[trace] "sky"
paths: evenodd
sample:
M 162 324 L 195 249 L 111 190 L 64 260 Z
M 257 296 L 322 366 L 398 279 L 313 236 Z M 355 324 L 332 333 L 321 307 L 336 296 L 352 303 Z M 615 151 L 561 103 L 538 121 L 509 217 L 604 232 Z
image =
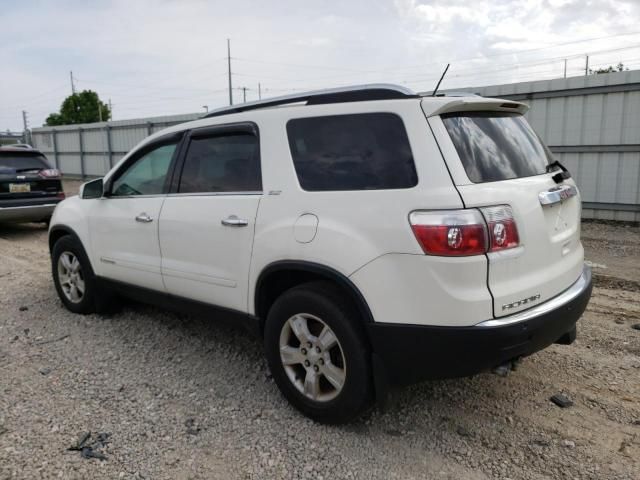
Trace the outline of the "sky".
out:
M 114 120 L 204 111 L 228 105 L 227 38 L 230 42 L 234 104 L 257 99 L 259 83 L 262 98 L 337 86 L 380 82 L 401 84 L 420 92 L 432 90 L 447 63 L 452 64 L 440 88 L 457 88 L 563 77 L 566 58 L 568 76 L 584 75 L 586 54 L 593 68 L 623 63 L 633 69 L 640 68 L 640 0 L 261 0 L 91 0 L 32 1 L 0 0 L 0 130 L 23 128 L 22 111 L 28 111 L 29 127 L 41 126 L 49 113 L 56 112 L 71 89 L 70 70 L 77 90 L 94 89 L 103 101 L 112 100 Z

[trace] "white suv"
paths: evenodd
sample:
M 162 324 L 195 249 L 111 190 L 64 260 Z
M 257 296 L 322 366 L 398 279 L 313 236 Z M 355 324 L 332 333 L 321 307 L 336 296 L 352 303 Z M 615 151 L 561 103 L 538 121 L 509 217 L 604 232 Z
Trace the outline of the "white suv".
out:
M 522 116 L 528 107 L 521 103 L 477 97 L 422 97 L 400 86 L 377 85 L 330 90 L 251 103 L 218 110 L 199 120 L 172 127 L 146 138 L 103 178 L 86 183 L 78 196 L 63 201 L 54 212 L 49 237 L 55 286 L 64 305 L 75 313 L 91 313 L 113 307 L 120 294 L 163 306 L 205 313 L 214 318 L 230 318 L 263 338 L 266 357 L 278 387 L 294 406 L 319 422 L 347 421 L 384 396 L 388 387 L 428 379 L 463 376 L 506 365 L 553 343 L 571 343 L 591 293 L 591 274 L 584 265 L 580 233 L 581 198 L 568 172 L 554 159 Z

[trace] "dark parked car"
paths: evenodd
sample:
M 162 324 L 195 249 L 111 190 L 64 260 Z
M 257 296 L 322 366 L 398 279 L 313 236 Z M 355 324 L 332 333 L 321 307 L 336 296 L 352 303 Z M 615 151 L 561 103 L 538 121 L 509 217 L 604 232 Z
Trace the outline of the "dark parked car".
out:
M 61 173 L 56 169 L 52 168 L 44 155 L 36 149 L 20 147 L 0 147 L 0 222 L 48 222 L 56 205 L 65 198 L 61 178 Z

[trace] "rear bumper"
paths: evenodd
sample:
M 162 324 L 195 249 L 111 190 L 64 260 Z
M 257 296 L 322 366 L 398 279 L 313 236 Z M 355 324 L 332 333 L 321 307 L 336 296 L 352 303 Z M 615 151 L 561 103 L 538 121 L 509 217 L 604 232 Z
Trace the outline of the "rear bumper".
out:
M 581 276 L 570 288 L 552 299 L 525 311 L 506 317 L 485 321 L 470 327 L 452 327 L 373 323 L 368 327 L 372 344 L 377 381 L 399 385 L 414 383 L 422 380 L 460 377 L 472 375 L 495 367 L 510 360 L 529 355 L 547 347 L 575 329 L 576 323 L 586 308 L 592 292 L 591 270 L 585 265 Z
M 50 199 L 46 199 L 25 200 L 19 204 L 12 204 L 9 206 L 0 206 L 0 222 L 18 222 L 41 221 L 51 216 L 56 206 L 63 199 L 55 198 Z

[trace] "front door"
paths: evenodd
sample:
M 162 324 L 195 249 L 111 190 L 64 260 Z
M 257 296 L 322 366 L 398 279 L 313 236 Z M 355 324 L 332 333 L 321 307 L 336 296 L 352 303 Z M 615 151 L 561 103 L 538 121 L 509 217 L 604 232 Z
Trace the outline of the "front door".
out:
M 218 127 L 195 130 L 189 136 L 179 179 L 175 191 L 167 196 L 161 212 L 159 227 L 160 248 L 162 252 L 162 274 L 167 291 L 172 294 L 240 311 L 247 311 L 248 277 L 257 212 L 262 192 L 258 137 L 253 125 L 241 125 L 233 128 Z
M 92 250 L 97 259 L 96 269 L 99 276 L 159 291 L 164 291 L 160 268 L 161 264 L 158 234 L 158 221 L 168 187 L 168 175 L 178 142 L 174 139 L 145 148 L 124 164 L 122 169 L 114 174 L 104 197 L 95 201 L 90 216 L 90 225 Z

